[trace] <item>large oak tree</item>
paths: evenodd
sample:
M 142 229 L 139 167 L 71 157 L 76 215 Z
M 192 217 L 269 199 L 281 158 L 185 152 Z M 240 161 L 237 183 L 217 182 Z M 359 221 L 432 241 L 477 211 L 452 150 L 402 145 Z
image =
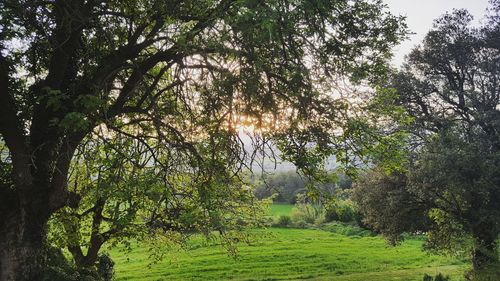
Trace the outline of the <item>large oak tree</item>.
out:
M 84 138 L 92 132 L 107 136 L 121 134 L 140 141 L 153 139 L 166 150 L 179 150 L 185 155 L 184 163 L 206 183 L 206 192 L 210 192 L 212 179 L 220 169 L 238 171 L 244 151 L 237 137 L 237 123 L 243 118 L 252 121 L 269 136 L 279 137 L 283 148 L 303 169 L 313 159 L 317 165 L 337 144 L 331 132 L 338 126 L 343 106 L 334 99 L 331 88 L 336 80 L 347 78 L 358 82 L 365 78 L 372 82 L 384 69 L 392 46 L 400 40 L 404 32 L 401 20 L 385 11 L 381 1 L 235 0 L 176 0 L 162 1 L 146 0 L 112 1 L 89 0 L 17 1 L 0 1 L 0 132 L 2 140 L 0 202 L 0 280 L 36 280 L 44 264 L 44 247 L 47 221 L 54 212 L 67 205 L 73 205 L 79 200 L 67 187 L 68 173 L 74 153 Z

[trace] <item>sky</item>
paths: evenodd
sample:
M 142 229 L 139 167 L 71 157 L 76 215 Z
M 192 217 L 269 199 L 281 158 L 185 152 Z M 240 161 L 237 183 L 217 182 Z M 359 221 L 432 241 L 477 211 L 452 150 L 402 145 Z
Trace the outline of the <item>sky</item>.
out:
M 394 49 L 395 55 L 393 59 L 393 64 L 398 66 L 403 62 L 404 56 L 410 52 L 413 47 L 421 42 L 426 34 L 432 27 L 434 20 L 444 13 L 453 9 L 464 8 L 468 10 L 475 17 L 475 24 L 480 24 L 485 14 L 486 9 L 488 6 L 488 0 L 384 0 L 393 14 L 407 16 L 406 21 L 410 30 L 416 34 L 410 35 L 410 39 L 404 42 Z
M 488 0 L 384 0 L 393 14 L 407 16 L 406 21 L 410 30 L 415 34 L 409 36 L 409 40 L 405 41 L 394 49 L 395 55 L 392 63 L 396 66 L 400 66 L 403 61 L 405 55 L 409 53 L 413 47 L 421 42 L 428 31 L 432 28 L 434 20 L 446 12 L 455 9 L 466 8 L 474 17 L 474 24 L 479 25 L 484 17 L 488 4 Z M 283 163 L 277 167 L 281 171 L 295 169 L 293 165 L 289 163 Z M 274 167 L 269 160 L 266 171 L 272 171 Z M 331 160 L 331 165 L 335 166 L 335 163 Z

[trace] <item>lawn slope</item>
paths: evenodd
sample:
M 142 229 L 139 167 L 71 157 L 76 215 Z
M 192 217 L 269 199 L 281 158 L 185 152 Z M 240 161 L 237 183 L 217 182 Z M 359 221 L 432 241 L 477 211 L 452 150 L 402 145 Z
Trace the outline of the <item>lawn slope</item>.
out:
M 176 253 L 166 257 L 160 263 L 149 266 L 148 253 L 145 247 L 138 247 L 129 254 L 125 254 L 117 250 L 112 250 L 111 255 L 116 263 L 117 281 L 136 280 L 142 281 L 151 280 L 295 280 L 299 279 L 322 280 L 421 280 L 424 273 L 433 274 L 440 272 L 453 276 L 453 280 L 460 280 L 461 273 L 465 268 L 465 264 L 455 259 L 428 255 L 421 251 L 422 240 L 409 240 L 396 247 L 390 247 L 379 237 L 350 237 L 322 230 L 307 229 L 271 228 L 267 230 L 256 230 L 257 234 L 266 234 L 259 241 L 250 245 L 240 244 L 238 260 L 230 257 L 218 246 L 198 246 L 187 252 Z
M 279 216 L 286 215 L 290 216 L 292 212 L 292 210 L 294 206 L 292 204 L 288 204 L 282 203 L 284 204 L 274 204 L 270 205 L 269 210 L 269 216 L 274 218 L 278 218 Z

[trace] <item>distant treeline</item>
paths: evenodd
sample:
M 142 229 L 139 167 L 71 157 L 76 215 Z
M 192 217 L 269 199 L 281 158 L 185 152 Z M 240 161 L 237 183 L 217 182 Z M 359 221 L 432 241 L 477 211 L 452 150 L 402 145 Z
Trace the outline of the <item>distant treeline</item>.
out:
M 256 197 L 260 199 L 268 198 L 272 196 L 274 202 L 295 204 L 298 195 L 306 192 L 308 180 L 306 178 L 302 177 L 294 171 L 287 171 L 283 172 L 278 172 L 258 177 L 252 178 L 256 187 L 255 192 Z M 318 184 L 316 184 L 316 188 L 324 191 L 333 193 L 337 188 L 344 189 L 352 188 L 352 179 L 341 173 L 336 177 L 336 181 L 329 182 Z

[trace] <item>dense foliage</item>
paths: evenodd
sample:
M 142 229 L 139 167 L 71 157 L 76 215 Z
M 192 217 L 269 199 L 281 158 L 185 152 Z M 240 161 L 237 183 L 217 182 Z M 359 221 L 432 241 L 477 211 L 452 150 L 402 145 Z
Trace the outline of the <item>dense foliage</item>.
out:
M 413 233 L 427 230 L 428 226 L 428 220 L 426 216 L 428 209 L 425 205 L 417 201 L 407 187 L 408 180 L 406 175 L 399 172 L 394 172 L 388 173 L 380 168 L 376 168 L 361 175 L 356 182 L 353 194 L 353 199 L 359 207 L 359 211 L 363 214 L 363 222 L 376 231 L 382 233 L 393 245 L 401 239 L 404 232 Z
M 68 187 L 69 172 L 75 153 L 92 133 L 102 138 L 118 136 L 144 144 L 151 155 L 152 164 L 158 167 L 173 167 L 185 173 L 203 190 L 200 195 L 216 194 L 221 178 L 231 181 L 256 155 L 247 152 L 238 138 L 238 126 L 250 122 L 261 130 L 261 136 L 255 144 L 259 150 L 272 138 L 287 158 L 308 174 L 313 174 L 322 168 L 323 159 L 334 152 L 340 160 L 345 153 L 348 136 L 336 137 L 334 132 L 345 123 L 343 114 L 346 103 L 330 95 L 337 82 L 346 78 L 357 83 L 375 81 L 384 70 L 391 49 L 401 38 L 405 31 L 400 18 L 392 16 L 378 0 L 354 1 L 223 0 L 177 1 L 133 0 L 128 1 L 64 0 L 46 1 L 0 1 L 0 132 L 2 140 L 0 202 L 0 280 L 32 280 L 45 260 L 46 223 L 55 212 L 63 207 L 78 205 L 79 196 Z M 166 188 L 180 182 L 167 182 Z M 156 157 L 159 150 L 167 157 Z
M 475 271 L 479 272 L 493 266 L 498 260 L 498 243 L 500 212 L 500 167 L 499 163 L 500 141 L 500 45 L 498 39 L 500 3 L 492 0 L 488 24 L 479 28 L 471 27 L 472 16 L 466 10 L 456 10 L 443 16 L 435 22 L 434 28 L 427 35 L 422 44 L 416 47 L 408 57 L 405 66 L 393 75 L 386 89 L 379 91 L 374 107 L 399 108 L 392 115 L 385 112 L 385 130 L 399 133 L 403 136 L 396 145 L 406 160 L 399 162 L 399 169 L 389 169 L 384 161 L 389 159 L 378 158 L 376 170 L 370 173 L 359 182 L 356 193 L 367 223 L 393 239 L 405 231 L 429 231 L 427 247 L 434 250 L 443 250 L 455 253 L 469 251 Z M 497 280 L 500 273 L 496 272 L 493 278 Z
M 148 150 L 150 146 L 134 140 L 116 136 L 103 139 L 95 137 L 87 139 L 77 150 L 70 173 L 69 185 L 72 192 L 80 198 L 76 204 L 63 208 L 54 214 L 50 223 L 49 241 L 69 251 L 77 267 L 91 267 L 96 265 L 100 252 L 105 245 L 128 244 L 132 241 L 152 240 L 158 235 L 168 237 L 170 243 L 183 243 L 188 236 L 197 233 L 204 233 L 209 239 L 214 229 L 229 244 L 235 231 L 240 231 L 247 227 L 254 227 L 263 222 L 266 207 L 255 200 L 250 188 L 240 181 L 228 179 L 222 172 L 213 183 L 212 192 L 203 195 L 207 187 L 198 185 L 190 173 L 177 169 L 153 166 L 152 157 L 168 157 L 164 151 L 156 151 L 154 155 Z

